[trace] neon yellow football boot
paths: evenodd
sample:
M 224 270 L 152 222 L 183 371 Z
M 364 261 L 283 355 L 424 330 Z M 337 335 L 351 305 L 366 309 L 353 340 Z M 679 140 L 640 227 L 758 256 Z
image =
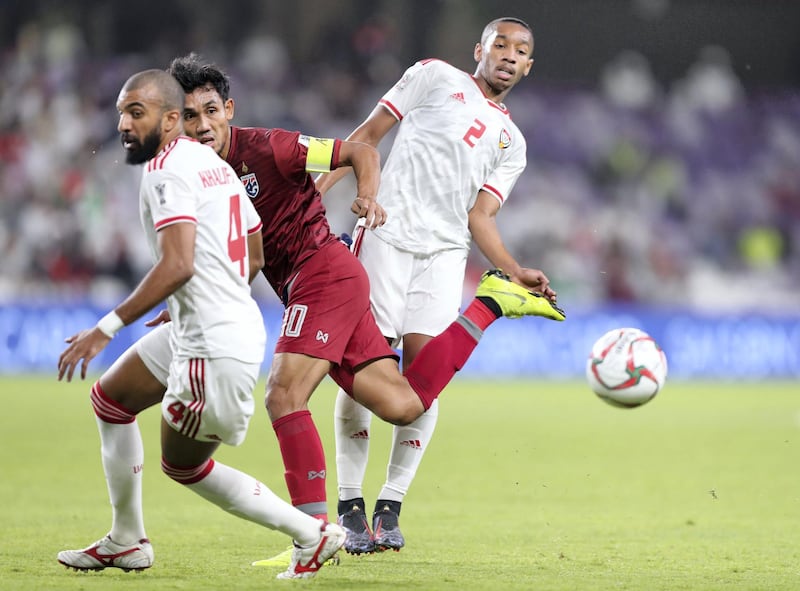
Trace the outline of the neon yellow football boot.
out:
M 286 568 L 290 566 L 294 549 L 294 546 L 289 546 L 287 549 L 269 558 L 264 559 L 252 562 L 250 566 L 265 567 L 273 567 Z M 339 566 L 340 560 L 338 553 L 330 557 L 325 564 L 327 566 Z
M 494 269 L 485 272 L 481 278 L 476 291 L 476 297 L 489 297 L 497 303 L 506 318 L 519 318 L 523 316 L 539 316 L 562 322 L 566 317 L 565 312 L 541 294 L 530 292 L 525 288 L 511 281 L 509 277 L 499 269 Z

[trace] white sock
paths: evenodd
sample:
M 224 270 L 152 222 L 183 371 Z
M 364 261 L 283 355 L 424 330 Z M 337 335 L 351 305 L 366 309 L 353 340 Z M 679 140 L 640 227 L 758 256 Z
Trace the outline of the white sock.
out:
M 334 421 L 336 452 L 336 462 L 339 492 L 339 500 L 347 500 L 363 496 L 362 487 L 367 465 L 369 453 L 369 443 L 372 414 L 368 409 L 354 400 L 340 388 L 335 402 Z
M 411 424 L 406 426 L 395 426 L 393 430 L 393 439 L 387 471 L 387 479 L 377 499 L 402 502 L 419 467 L 425 451 L 433 435 L 438 418 L 438 400 L 435 400 L 429 409 Z
M 124 545 L 133 544 L 146 537 L 143 518 L 142 499 L 142 473 L 144 458 L 144 451 L 140 432 L 137 421 L 124 424 L 110 423 L 96 417 L 101 443 L 101 456 L 113 515 L 110 536 L 114 542 Z
M 212 470 L 201 480 L 193 484 L 186 485 L 189 489 L 228 512 L 271 529 L 280 531 L 290 536 L 301 546 L 307 546 L 319 542 L 321 521 L 302 512 L 277 496 L 268 487 L 251 476 L 219 462 L 215 462 Z

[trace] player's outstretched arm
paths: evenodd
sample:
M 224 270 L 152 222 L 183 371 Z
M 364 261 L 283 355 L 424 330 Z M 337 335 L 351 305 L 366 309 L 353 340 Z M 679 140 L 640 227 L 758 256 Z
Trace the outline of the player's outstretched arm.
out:
M 108 343 L 121 328 L 137 320 L 175 291 L 192 277 L 194 270 L 194 251 L 196 228 L 193 223 L 177 223 L 159 230 L 159 244 L 162 254 L 161 258 L 126 299 L 94 327 L 80 332 L 66 339 L 68 346 L 59 358 L 58 369 L 58 380 L 65 378 L 70 382 L 77 366 L 81 365 L 81 378 L 85 380 L 89 363 Z
M 474 242 L 485 257 L 497 268 L 501 268 L 509 276 L 512 281 L 546 297 L 552 302 L 556 301 L 557 293 L 550 287 L 548 278 L 541 270 L 522 267 L 508 251 L 503 242 L 496 224 L 496 215 L 501 205 L 494 196 L 484 191 L 480 191 L 473 207 L 469 213 L 469 228 Z

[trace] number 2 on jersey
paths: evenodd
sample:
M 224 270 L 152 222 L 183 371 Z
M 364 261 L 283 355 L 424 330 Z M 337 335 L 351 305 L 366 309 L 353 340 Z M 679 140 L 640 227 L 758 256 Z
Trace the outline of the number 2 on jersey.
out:
M 240 197 L 238 193 L 230 197 L 230 207 L 229 218 L 230 224 L 228 238 L 228 253 L 232 262 L 239 262 L 240 268 L 240 275 L 245 278 L 245 261 L 247 257 L 247 251 L 246 238 L 242 226 L 240 203 Z
M 468 129 L 462 139 L 471 147 L 475 147 L 475 140 L 479 139 L 485 132 L 487 128 L 485 124 L 476 118 L 474 121 L 474 125 Z

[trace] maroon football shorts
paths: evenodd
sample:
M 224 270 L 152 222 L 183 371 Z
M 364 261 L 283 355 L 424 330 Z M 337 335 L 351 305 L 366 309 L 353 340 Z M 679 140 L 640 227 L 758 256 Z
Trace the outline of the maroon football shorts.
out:
M 348 391 L 355 368 L 367 362 L 387 357 L 398 358 L 378 328 L 370 308 L 368 278 L 362 264 L 341 242 L 335 241 L 324 246 L 304 263 L 290 286 L 280 334 L 275 349 L 276 353 L 299 353 L 331 361 L 335 365 L 329 373 L 334 380 Z

